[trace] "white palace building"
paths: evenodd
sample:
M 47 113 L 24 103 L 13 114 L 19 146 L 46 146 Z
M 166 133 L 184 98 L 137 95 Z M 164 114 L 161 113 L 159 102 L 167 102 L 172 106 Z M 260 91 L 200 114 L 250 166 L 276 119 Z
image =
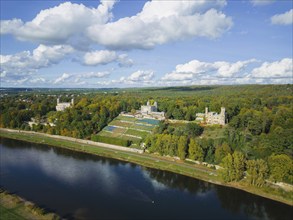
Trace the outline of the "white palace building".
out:
M 209 112 L 207 106 L 205 109 L 205 113 L 197 113 L 196 116 L 196 120 L 201 121 L 207 122 L 205 123 L 208 124 L 215 125 L 213 124 L 225 125 L 225 119 L 226 121 L 225 114 L 225 108 L 223 107 L 221 107 L 221 110 L 220 114 L 219 114 L 215 112 Z
M 120 116 L 121 115 L 128 116 L 138 118 L 147 118 L 161 120 L 165 120 L 165 112 L 158 112 L 157 103 L 158 102 L 154 102 L 152 105 L 149 100 L 146 105 L 142 105 L 140 110 L 136 110 L 136 111 L 134 114 L 130 113 L 121 112 Z
M 57 98 L 57 102 L 56 109 L 58 111 L 64 111 L 65 109 L 70 107 L 74 105 L 74 99 L 71 99 L 71 102 L 60 102 L 60 100 L 61 99 Z
M 140 112 L 142 115 L 142 116 L 146 117 L 150 116 L 149 117 L 161 120 L 164 120 L 165 118 L 165 112 L 158 112 L 157 106 L 157 102 L 155 101 L 153 105 L 150 104 L 150 100 L 149 102 L 148 100 L 147 105 L 142 105 L 141 108 Z

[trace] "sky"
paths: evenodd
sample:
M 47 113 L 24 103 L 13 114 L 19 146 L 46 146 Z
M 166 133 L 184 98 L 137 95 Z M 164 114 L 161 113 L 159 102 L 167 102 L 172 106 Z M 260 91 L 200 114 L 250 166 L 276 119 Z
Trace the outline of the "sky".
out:
M 1 0 L 0 53 L 0 79 L 1 87 L 37 87 L 60 88 L 109 88 L 200 85 L 261 84 L 293 84 L 292 54 L 293 2 L 289 0 L 157 0 L 144 1 L 140 0 L 102 0 L 72 1 L 50 0 Z

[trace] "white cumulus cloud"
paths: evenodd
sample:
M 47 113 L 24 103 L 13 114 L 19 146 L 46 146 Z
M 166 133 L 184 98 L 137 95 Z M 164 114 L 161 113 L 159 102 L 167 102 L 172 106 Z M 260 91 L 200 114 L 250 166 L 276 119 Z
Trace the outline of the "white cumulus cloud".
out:
M 220 9 L 226 5 L 226 0 L 218 0 L 212 1 L 208 0 L 194 1 L 163 1 L 159 0 L 147 1 L 141 11 L 132 17 L 124 17 L 116 21 L 112 21 L 113 16 L 112 11 L 115 1 L 104 0 L 95 8 L 87 7 L 81 4 L 66 2 L 54 7 L 40 11 L 33 20 L 24 23 L 21 19 L 5 20 L 1 21 L 1 34 L 11 34 L 20 40 L 23 40 L 46 44 L 69 44 L 76 48 L 88 48 L 92 44 L 98 44 L 113 49 L 123 49 L 127 50 L 136 48 L 145 49 L 152 48 L 158 45 L 182 39 L 197 37 L 217 38 L 230 29 L 233 23 L 231 18 L 226 16 Z
M 36 72 L 40 69 L 59 63 L 66 56 L 75 51 L 71 46 L 65 45 L 46 46 L 41 44 L 35 49 L 31 52 L 29 51 L 25 51 L 11 55 L 0 55 L 0 63 L 1 65 L 0 70 L 1 76 L 9 77 L 29 75 Z
M 255 65 L 261 61 L 255 59 L 233 62 L 222 61 L 210 62 L 202 62 L 197 60 L 193 60 L 184 64 L 177 65 L 173 72 L 165 74 L 157 84 L 170 86 L 175 85 L 196 85 L 231 84 L 253 84 L 257 83 L 261 84 L 282 83 L 292 83 L 293 77 L 293 62 L 291 58 L 285 58 L 281 60 L 272 62 L 264 62 L 255 67 Z
M 108 22 L 113 17 L 111 10 L 116 1 L 109 1 L 105 0 L 96 8 L 89 8 L 83 5 L 69 2 L 62 3 L 55 7 L 43 10 L 41 10 L 33 20 L 25 23 L 18 19 L 1 21 L 1 34 L 13 34 L 17 39 L 37 42 L 42 43 L 51 43 L 64 44 L 73 41 L 82 42 L 84 37 L 84 33 L 87 27 L 96 24 L 102 24 Z
M 114 62 L 118 62 L 119 66 L 122 67 L 129 67 L 133 65 L 133 60 L 128 58 L 128 55 L 126 54 L 122 54 L 118 55 L 115 51 L 104 50 L 100 50 L 98 51 L 94 51 L 85 53 L 83 60 L 84 60 L 83 63 L 90 66 L 103 65 Z
M 293 24 L 293 9 L 290 9 L 292 10 L 286 12 L 282 14 L 278 14 L 271 17 L 271 23 L 277 25 L 289 25 Z
M 197 60 L 193 60 L 189 62 L 184 64 L 180 64 L 176 66 L 176 72 L 179 73 L 187 73 L 198 74 L 213 70 L 213 65 L 212 63 L 202 62 Z
M 240 72 L 244 70 L 247 65 L 254 62 L 258 62 L 254 59 L 250 59 L 252 60 L 240 61 L 238 61 L 234 63 L 231 63 L 223 61 L 215 62 L 213 65 L 219 75 L 219 76 L 224 77 L 231 77 Z
M 94 78 L 101 78 L 106 77 L 110 75 L 110 72 L 104 71 L 106 72 L 91 72 L 78 74 L 78 77 L 85 78 L 91 78 L 89 79 Z
M 88 85 L 92 85 L 94 84 L 96 79 L 105 78 L 109 76 L 110 74 L 110 72 L 106 71 L 102 72 L 94 72 L 74 73 L 64 73 L 53 81 L 50 82 L 54 85 L 58 84 L 59 85 L 72 87 L 73 86 Z
M 30 81 L 30 83 L 35 84 L 42 84 L 46 82 L 46 79 L 42 77 L 35 77 L 37 78 L 32 78 Z
M 285 58 L 281 60 L 273 62 L 264 62 L 260 67 L 252 69 L 252 77 L 265 78 L 291 78 L 292 81 L 293 77 L 293 69 L 292 58 Z
M 147 71 L 139 70 L 135 72 L 130 75 L 127 79 L 127 80 L 137 82 L 147 82 L 151 80 L 154 76 L 154 72 L 152 71 Z
M 16 32 L 23 24 L 23 22 L 19 19 L 13 19 L 11 20 L 4 20 L 2 21 L 1 19 L 0 26 L 0 34 L 7 34 Z
M 115 51 L 101 50 L 99 51 L 89 52 L 84 55 L 84 64 L 88 65 L 92 65 L 107 64 L 116 60 L 117 58 L 116 52 Z
M 164 81 L 179 81 L 192 80 L 194 77 L 195 76 L 191 73 L 185 73 L 171 72 L 173 73 L 168 73 L 163 76 L 162 79 Z
M 138 87 L 145 86 L 155 85 L 154 79 L 155 75 L 153 71 L 151 70 L 139 70 L 137 71 L 132 73 L 128 76 L 123 76 L 118 79 L 106 80 L 97 82 L 98 85 L 105 86 L 116 86 L 118 85 L 120 87 L 125 85 L 140 86 Z
M 66 80 L 70 78 L 72 75 L 71 75 L 67 73 L 63 73 L 62 76 L 58 77 L 54 82 L 54 84 L 58 84 L 62 83 Z
M 138 48 L 147 49 L 152 48 L 157 45 L 163 44 L 171 41 L 180 40 L 193 37 L 201 37 L 216 38 L 220 36 L 226 31 L 230 29 L 232 25 L 232 19 L 216 9 L 225 5 L 227 1 L 222 1 L 150 1 L 145 4 L 141 12 L 131 17 L 122 18 L 117 21 L 104 24 L 99 24 L 89 27 L 88 30 L 89 37 L 94 41 L 110 48 L 121 49 L 127 49 Z
M 202 76 L 209 75 L 213 75 L 217 77 L 232 77 L 241 72 L 247 67 L 247 65 L 257 61 L 254 59 L 249 59 L 251 60 L 239 61 L 233 63 L 224 61 L 208 62 L 204 62 L 197 60 L 193 60 L 189 62 L 184 64 L 180 64 L 176 66 L 175 71 L 165 74 L 162 78 L 162 80 L 171 81 L 179 81 L 194 80 L 200 78 L 202 78 Z

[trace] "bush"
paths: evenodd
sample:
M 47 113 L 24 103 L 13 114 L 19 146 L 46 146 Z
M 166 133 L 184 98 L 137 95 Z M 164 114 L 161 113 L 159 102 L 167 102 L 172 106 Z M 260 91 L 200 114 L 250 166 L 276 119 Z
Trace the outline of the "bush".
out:
M 203 132 L 203 127 L 202 127 L 199 125 L 195 123 L 187 123 L 185 128 L 185 132 L 183 133 L 188 134 L 189 137 L 195 137 L 201 135 Z
M 92 135 L 91 140 L 93 141 L 105 143 L 110 144 L 122 146 L 127 147 L 131 145 L 132 143 L 133 142 L 129 140 L 119 139 L 121 138 L 109 137 L 96 135 Z

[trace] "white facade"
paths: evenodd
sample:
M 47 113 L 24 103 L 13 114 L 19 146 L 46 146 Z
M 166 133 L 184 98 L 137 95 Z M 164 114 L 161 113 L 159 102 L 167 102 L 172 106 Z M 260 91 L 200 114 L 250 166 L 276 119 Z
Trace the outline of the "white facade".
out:
M 207 106 L 205 109 L 205 113 L 197 113 L 196 116 L 196 120 L 200 121 L 204 121 L 208 124 L 214 124 L 225 125 L 225 108 L 223 107 L 221 107 L 221 111 L 220 114 L 219 114 L 215 112 L 209 112 Z
M 165 118 L 165 113 L 163 112 L 158 112 L 157 106 L 157 102 L 154 102 L 154 103 L 152 106 L 149 101 L 148 101 L 146 105 L 142 105 L 140 111 L 137 111 L 136 115 L 135 113 L 135 117 L 140 118 L 150 118 L 160 120 L 164 120 Z
M 157 102 L 154 102 L 154 105 L 150 105 L 150 103 L 148 100 L 147 105 L 142 105 L 141 108 L 141 113 L 146 114 L 152 113 L 153 112 L 157 112 Z
M 121 112 L 120 115 L 125 116 L 139 118 L 146 118 L 160 120 L 165 120 L 165 112 L 158 112 L 157 107 L 157 102 L 154 102 L 154 103 L 152 106 L 148 100 L 147 105 L 143 105 L 141 106 L 141 110 L 136 110 L 136 114 L 130 113 Z
M 61 104 L 59 98 L 57 98 L 57 102 L 56 109 L 58 111 L 64 111 L 65 109 L 70 107 L 74 105 L 74 99 L 71 100 L 71 102 L 62 102 Z

